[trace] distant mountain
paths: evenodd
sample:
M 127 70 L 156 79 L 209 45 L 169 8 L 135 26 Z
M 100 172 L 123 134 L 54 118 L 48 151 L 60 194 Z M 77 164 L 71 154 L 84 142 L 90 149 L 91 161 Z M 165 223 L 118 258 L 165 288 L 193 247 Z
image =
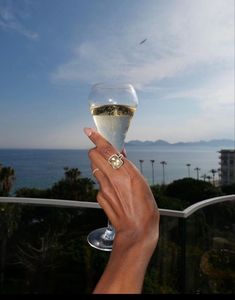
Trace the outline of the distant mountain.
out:
M 208 146 L 221 147 L 225 147 L 234 148 L 234 141 L 229 139 L 214 139 L 212 140 L 206 141 L 202 140 L 193 142 L 184 142 L 170 143 L 166 141 L 163 140 L 149 141 L 132 140 L 126 143 L 126 146 L 136 146 L 134 147 L 143 146 Z
M 161 146 L 166 146 L 171 145 L 171 144 L 163 140 L 151 141 L 145 141 L 133 140 L 128 142 L 127 141 L 126 145 L 131 146 L 156 146 L 154 145 Z

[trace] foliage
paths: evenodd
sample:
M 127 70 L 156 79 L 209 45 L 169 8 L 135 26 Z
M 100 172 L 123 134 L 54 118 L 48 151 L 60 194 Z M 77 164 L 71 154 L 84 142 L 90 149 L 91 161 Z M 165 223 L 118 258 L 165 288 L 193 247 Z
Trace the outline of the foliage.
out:
M 0 196 L 8 196 L 10 192 L 13 185 L 13 183 L 15 179 L 15 172 L 13 168 L 11 167 L 3 167 L 0 163 Z
M 224 276 L 228 276 L 230 273 L 230 271 L 235 278 L 235 271 L 234 273 L 235 267 L 235 254 L 233 251 L 229 251 L 226 249 L 221 249 L 219 250 L 215 250 L 211 251 L 208 259 L 208 263 L 212 265 L 215 270 L 217 269 L 220 272 L 224 272 Z
M 43 190 L 44 189 L 26 188 L 21 188 L 16 191 L 16 196 L 19 197 L 45 198 L 56 199 L 74 200 L 81 201 L 95 201 L 96 199 L 97 190 L 94 189 L 94 182 L 90 179 L 81 177 L 81 172 L 76 168 L 64 168 L 65 173 L 63 178 L 54 184 L 51 188 Z
M 221 190 L 210 183 L 199 180 L 196 180 L 192 178 L 182 178 L 184 179 L 177 180 L 171 183 L 166 187 L 166 191 L 165 192 L 166 196 L 175 197 L 180 199 L 184 202 L 186 203 L 193 204 L 199 201 L 200 201 L 218 196 L 221 196 L 222 194 Z
M 4 276 L 0 293 L 6 293 L 7 291 L 15 293 L 79 293 L 79 291 L 90 293 L 101 274 L 107 262 L 108 254 L 99 252 L 88 245 L 86 239 L 87 234 L 94 228 L 104 226 L 106 222 L 102 210 L 96 210 L 32 206 L 23 206 L 17 228 L 12 232 L 11 236 L 6 236 L 8 244 L 6 260 L 4 267 Z M 19 282 L 13 291 L 9 289 L 9 284 L 12 288 L 13 282 Z
M 173 181 L 173 182 L 167 185 L 159 185 L 151 186 L 151 189 L 155 198 L 159 208 L 178 210 L 182 210 L 194 203 L 206 199 L 222 195 L 222 191 L 219 188 L 208 182 L 192 179 L 194 178 L 184 178 L 182 179 Z
M 228 185 L 225 185 L 221 187 L 223 193 L 227 195 L 234 194 L 235 194 L 235 183 L 232 184 Z
M 99 251 L 89 246 L 86 239 L 88 233 L 93 229 L 106 226 L 107 218 L 102 210 L 79 208 L 66 208 L 34 206 L 30 205 L 2 204 L 0 208 L 0 249 L 1 253 L 0 268 L 0 293 L 65 294 L 91 293 L 96 283 L 99 279 L 109 258 L 109 253 Z M 213 236 L 219 236 L 227 232 L 229 239 L 233 240 L 234 206 L 227 203 L 214 205 L 199 211 L 186 220 L 185 237 L 183 237 L 178 218 L 161 217 L 160 224 L 160 237 L 157 249 L 153 255 L 146 274 L 143 293 L 177 294 L 182 292 L 182 275 L 185 271 L 182 267 L 183 240 L 187 243 L 186 252 L 186 281 L 191 291 L 218 292 L 222 290 L 229 294 L 234 282 L 231 278 L 225 281 L 219 279 L 215 282 L 200 270 L 200 262 L 203 255 L 211 246 Z M 193 203 L 208 198 L 218 196 L 222 194 L 220 189 L 207 182 L 186 178 L 167 185 L 160 185 L 150 186 L 159 207 L 163 208 L 180 210 Z M 65 168 L 64 177 L 48 189 L 22 188 L 16 191 L 16 197 L 23 197 L 65 199 L 84 201 L 95 201 L 97 193 L 92 180 L 82 177 L 80 171 L 76 168 Z M 14 178 L 14 173 L 9 169 L 1 174 L 0 194 L 9 195 Z M 222 255 L 212 256 L 210 262 L 219 267 L 226 257 Z M 230 257 L 229 266 L 234 265 L 234 257 Z M 222 188 L 225 194 L 226 189 Z
M 80 201 L 94 201 L 94 197 L 95 193 L 93 187 L 93 183 L 90 179 L 86 178 L 80 178 L 75 180 L 71 180 L 67 178 L 65 178 L 54 184 L 50 190 L 50 198 L 59 199 L 75 200 Z
M 183 210 L 185 206 L 183 202 L 179 199 L 174 197 L 169 197 L 165 195 L 166 185 L 153 185 L 155 186 L 151 186 L 151 189 L 155 199 L 159 208 L 165 209 L 182 210 Z
M 18 189 L 15 193 L 16 197 L 34 198 L 39 198 L 46 199 L 50 197 L 51 193 L 50 194 L 50 189 L 42 189 L 30 188 L 25 187 Z

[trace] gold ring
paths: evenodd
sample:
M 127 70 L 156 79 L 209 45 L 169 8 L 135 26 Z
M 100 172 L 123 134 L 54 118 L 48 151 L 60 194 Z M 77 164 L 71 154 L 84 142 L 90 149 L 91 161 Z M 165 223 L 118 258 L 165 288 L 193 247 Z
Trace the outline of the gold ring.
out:
M 124 163 L 123 159 L 122 161 L 123 155 L 119 153 L 118 154 L 114 154 L 109 157 L 108 161 L 110 165 L 111 165 L 113 169 L 119 169 Z
M 96 167 L 92 172 L 93 175 L 95 175 L 95 172 L 99 171 L 98 167 L 97 169 Z

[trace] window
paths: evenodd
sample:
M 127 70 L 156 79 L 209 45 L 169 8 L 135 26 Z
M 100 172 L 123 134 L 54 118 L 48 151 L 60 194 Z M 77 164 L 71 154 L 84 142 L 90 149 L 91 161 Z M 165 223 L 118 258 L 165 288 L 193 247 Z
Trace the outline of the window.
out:
M 227 166 L 228 162 L 227 159 L 222 159 L 221 164 L 223 166 Z

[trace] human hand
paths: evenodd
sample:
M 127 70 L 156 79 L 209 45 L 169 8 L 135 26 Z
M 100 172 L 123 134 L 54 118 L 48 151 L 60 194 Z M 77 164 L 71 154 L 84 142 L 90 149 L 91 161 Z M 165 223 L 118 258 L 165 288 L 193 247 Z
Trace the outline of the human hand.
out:
M 94 174 L 100 186 L 100 189 L 97 196 L 97 201 L 103 209 L 115 229 L 116 233 L 113 247 L 123 245 L 127 247 L 137 244 L 145 245 L 151 252 L 157 244 L 159 228 L 159 215 L 158 208 L 149 186 L 144 178 L 134 164 L 124 157 L 123 159 L 124 163 L 119 169 L 113 169 L 108 162 L 108 158 L 112 155 L 119 152 L 96 131 L 87 127 L 84 131 L 96 147 L 89 151 L 89 157 L 91 161 L 91 166 L 92 170 L 96 170 Z

